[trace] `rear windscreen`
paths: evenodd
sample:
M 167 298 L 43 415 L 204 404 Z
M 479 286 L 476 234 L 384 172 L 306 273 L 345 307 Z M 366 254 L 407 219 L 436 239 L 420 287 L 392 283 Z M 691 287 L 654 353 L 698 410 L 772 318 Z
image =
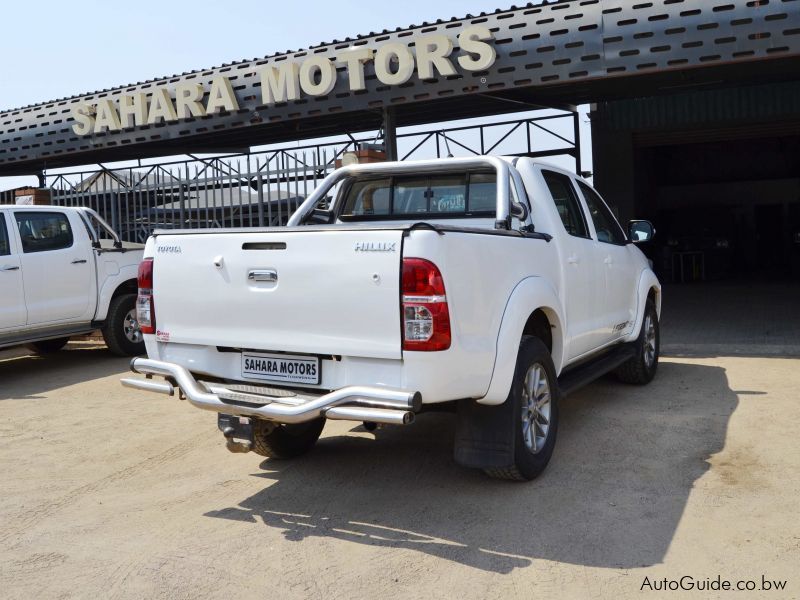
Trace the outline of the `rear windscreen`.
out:
M 360 179 L 353 180 L 343 191 L 344 198 L 340 217 L 346 220 L 399 218 L 493 216 L 496 210 L 496 177 L 494 173 L 468 173 L 464 174 L 451 174 Z

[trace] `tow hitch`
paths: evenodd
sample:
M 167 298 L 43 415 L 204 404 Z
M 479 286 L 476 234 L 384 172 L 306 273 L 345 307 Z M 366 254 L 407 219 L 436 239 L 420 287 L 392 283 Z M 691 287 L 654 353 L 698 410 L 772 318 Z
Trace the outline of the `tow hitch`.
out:
M 222 432 L 226 439 L 226 448 L 233 453 L 246 453 L 252 450 L 253 444 L 253 435 L 252 426 L 250 418 L 224 414 L 220 413 L 218 416 L 218 427 Z

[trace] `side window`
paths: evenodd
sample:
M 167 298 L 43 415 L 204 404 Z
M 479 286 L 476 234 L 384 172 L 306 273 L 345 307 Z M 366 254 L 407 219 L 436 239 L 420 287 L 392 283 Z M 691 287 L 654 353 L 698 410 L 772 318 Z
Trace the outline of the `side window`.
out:
M 570 178 L 565 175 L 550 171 L 543 170 L 542 174 L 555 203 L 558 213 L 567 232 L 571 235 L 578 237 L 589 238 L 588 230 L 582 210 Z
M 67 217 L 64 213 L 52 212 L 16 212 L 15 216 L 19 230 L 23 253 L 29 253 L 58 250 L 71 247 L 73 243 L 73 234 Z
M 612 213 L 597 193 L 590 187 L 582 182 L 578 182 L 585 199 L 597 233 L 598 241 L 608 243 L 621 244 L 625 244 L 627 240 L 625 235 Z
M 10 243 L 8 234 L 5 222 L 5 216 L 0 212 L 0 256 L 5 256 L 10 255 Z

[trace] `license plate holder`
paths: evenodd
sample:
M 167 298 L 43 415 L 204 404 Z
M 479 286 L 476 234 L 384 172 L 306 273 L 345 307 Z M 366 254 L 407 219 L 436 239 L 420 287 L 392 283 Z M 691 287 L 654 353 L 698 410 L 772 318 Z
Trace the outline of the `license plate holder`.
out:
M 318 385 L 321 380 L 321 362 L 319 357 L 271 353 L 247 352 L 241 352 L 241 369 L 242 377 L 247 379 L 287 384 L 291 383 L 313 385 Z

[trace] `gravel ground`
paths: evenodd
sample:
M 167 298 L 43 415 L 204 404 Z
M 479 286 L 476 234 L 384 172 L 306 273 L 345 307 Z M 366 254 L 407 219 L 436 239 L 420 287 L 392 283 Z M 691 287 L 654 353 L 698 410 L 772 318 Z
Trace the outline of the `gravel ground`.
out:
M 423 415 L 411 428 L 384 428 L 372 434 L 345 422 L 329 423 L 316 450 L 300 460 L 280 462 L 226 452 L 213 417 L 174 399 L 136 393 L 117 384 L 128 361 L 111 357 L 101 346 L 85 343 L 44 359 L 19 352 L 0 353 L 0 594 L 5 598 L 419 598 L 641 598 L 643 582 L 685 577 L 739 580 L 786 579 L 785 592 L 732 593 L 734 597 L 796 598 L 800 593 L 800 450 L 798 444 L 800 360 L 748 357 L 680 357 L 664 359 L 656 381 L 647 388 L 626 387 L 606 378 L 565 400 L 555 457 L 545 475 L 531 484 L 497 482 L 452 463 L 453 418 L 444 414 Z M 697 597 L 726 597 L 713 591 Z

